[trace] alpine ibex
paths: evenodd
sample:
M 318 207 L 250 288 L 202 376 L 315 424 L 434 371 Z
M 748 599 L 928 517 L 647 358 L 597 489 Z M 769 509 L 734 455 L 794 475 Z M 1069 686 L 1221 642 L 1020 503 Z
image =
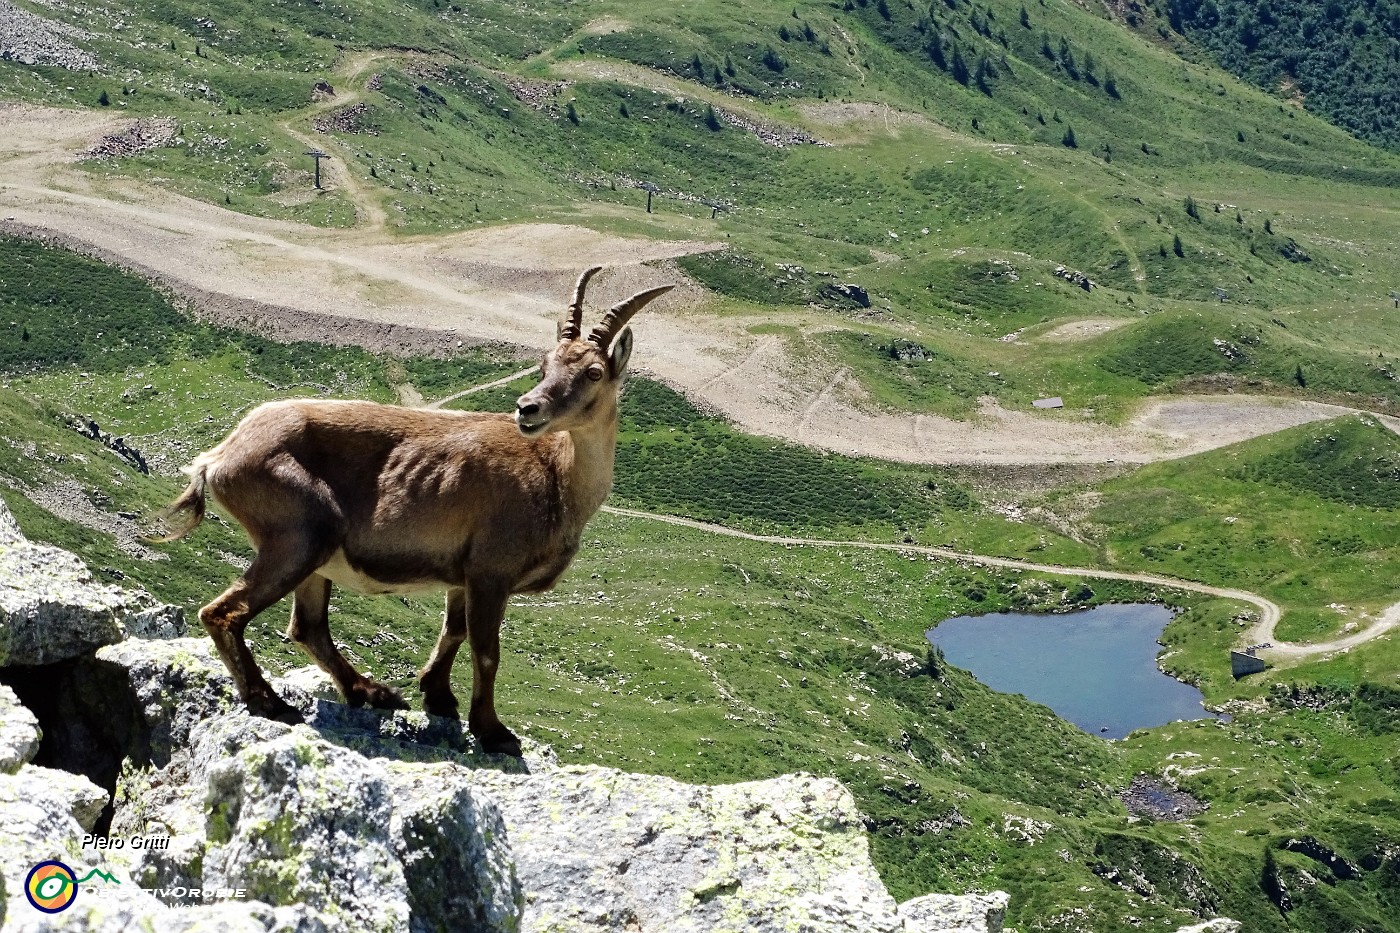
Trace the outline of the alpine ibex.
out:
M 327 626 L 331 582 L 369 593 L 402 593 L 447 589 L 445 621 L 433 653 L 418 677 L 427 712 L 458 718 L 449 672 L 462 640 L 470 639 L 474 667 L 468 726 L 485 750 L 520 755 L 520 740 L 499 720 L 494 705 L 494 685 L 499 659 L 499 630 L 510 594 L 549 590 L 573 561 L 585 525 L 608 496 L 613 478 L 619 395 L 634 339 L 625 324 L 638 310 L 674 286 L 648 288 L 611 308 L 586 338 L 580 339 L 583 297 L 596 266 L 580 275 L 555 347 L 542 358 L 540 384 L 518 399 L 515 416 L 406 408 L 361 401 L 283 400 L 255 408 L 218 446 L 198 456 L 187 470 L 192 480 L 167 513 L 188 512 L 189 520 L 168 539 L 184 537 L 203 519 L 208 491 L 245 530 L 258 554 L 246 572 L 199 614 L 251 713 L 288 722 L 301 721 L 298 711 L 272 691 L 244 640 L 248 621 L 289 593 L 295 594 L 288 634 L 330 675 L 349 704 L 391 709 L 408 707 L 397 690 L 358 673 L 336 648 Z

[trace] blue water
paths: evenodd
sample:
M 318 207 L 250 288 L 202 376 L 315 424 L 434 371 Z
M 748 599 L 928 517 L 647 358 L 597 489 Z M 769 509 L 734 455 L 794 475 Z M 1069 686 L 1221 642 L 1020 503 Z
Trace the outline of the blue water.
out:
M 1173 613 L 1157 604 L 1111 604 L 1068 614 L 1028 614 L 1006 613 L 950 618 L 926 633 L 931 642 L 941 648 L 948 662 L 972 672 L 977 679 L 996 691 L 1021 694 L 1045 705 L 1086 732 L 1108 738 L 1122 738 L 1135 729 L 1153 727 L 1177 720 L 1210 718 L 1199 689 L 1169 677 L 1157 668 L 1158 640 Z

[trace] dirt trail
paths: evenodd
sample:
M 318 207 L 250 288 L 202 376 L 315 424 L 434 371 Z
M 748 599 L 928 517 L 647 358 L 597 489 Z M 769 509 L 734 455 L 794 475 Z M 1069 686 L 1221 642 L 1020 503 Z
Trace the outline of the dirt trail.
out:
M 701 392 L 710 390 L 722 381 L 731 379 L 741 374 L 753 364 L 762 358 L 764 354 L 769 353 L 780 347 L 780 338 L 770 335 L 761 338 L 740 360 L 709 379 L 698 387 Z
M 364 52 L 348 56 L 337 68 L 335 73 L 338 84 L 335 95 L 317 102 L 299 115 L 279 122 L 278 126 L 289 136 L 311 149 L 329 150 L 335 157 L 323 161 L 321 169 L 325 183 L 323 187 L 333 190 L 340 187 L 355 206 L 358 227 L 381 231 L 387 223 L 387 215 L 379 198 L 369 192 L 350 167 L 351 163 L 345 156 L 345 150 L 333 136 L 324 134 L 310 135 L 293 124 L 309 125 L 310 120 L 321 114 L 351 106 L 362 99 L 363 91 L 354 84 L 367 67 L 376 61 L 391 58 L 386 52 Z
M 953 561 L 993 567 L 1048 573 L 1064 576 L 1129 581 L 1216 596 L 1250 603 L 1260 611 L 1260 620 L 1241 637 L 1241 643 L 1256 644 L 1272 642 L 1274 629 L 1281 616 L 1279 605 L 1264 597 L 1245 591 L 1152 574 L 1060 566 L 999 557 L 971 554 L 941 547 L 752 534 L 724 526 L 679 517 L 604 505 L 603 511 L 619 516 L 659 522 L 698 530 L 713 534 L 770 544 L 832 548 L 852 548 L 927 555 Z M 1365 629 L 1343 637 L 1313 644 L 1277 643 L 1259 653 L 1264 657 L 1276 661 L 1300 659 L 1350 648 L 1377 638 L 1400 625 L 1400 602 L 1385 611 L 1381 618 Z
M 996 147 L 996 143 L 960 133 L 921 114 L 891 108 L 888 104 L 853 102 L 832 101 L 804 102 L 797 105 L 796 110 L 807 122 L 808 126 L 838 144 L 861 144 L 881 136 L 900 136 L 904 129 L 909 128 L 924 134 L 936 136 L 963 146 L 982 149 Z
M 540 368 L 536 364 L 496 380 L 460 391 L 427 405 L 426 408 L 437 409 L 454 400 L 497 387 L 506 385 L 535 372 Z
M 677 78 L 655 69 L 621 62 L 592 59 L 550 61 L 550 73 L 555 77 L 567 80 L 581 78 L 622 83 L 670 97 L 704 101 L 762 124 L 782 125 L 780 120 L 756 107 L 748 106 L 743 98 Z
M 537 352 L 553 341 L 555 319 L 579 269 L 592 263 L 608 267 L 589 290 L 590 305 L 607 306 L 639 289 L 681 275 L 666 262 L 677 256 L 724 247 L 721 242 L 627 238 L 568 224 L 530 223 L 420 237 L 399 236 L 374 220 L 373 194 L 355 198 L 369 221 L 353 230 L 329 230 L 244 215 L 132 180 L 102 178 L 85 171 L 76 154 L 126 122 L 112 113 L 0 104 L 0 229 L 48 232 L 190 295 L 212 318 L 270 333 L 401 353 L 430 344 L 443 352 L 467 343 L 509 344 Z M 744 321 L 693 313 L 704 292 L 691 283 L 657 301 L 635 321 L 640 362 L 664 380 L 728 417 L 747 431 L 828 449 L 901 461 L 983 464 L 1142 462 L 1182 456 L 1348 411 L 1332 405 L 1242 396 L 1149 399 L 1132 421 L 1115 427 L 1099 424 L 1068 410 L 1048 415 L 1002 409 L 988 398 L 973 421 L 871 411 L 853 401 L 858 388 L 847 379 L 842 392 L 824 392 L 832 369 L 796 361 L 778 336 L 753 337 Z M 350 82 L 373 60 L 373 54 L 354 56 L 341 67 Z
M 820 391 L 815 395 L 810 403 L 803 409 L 797 430 L 798 437 L 801 438 L 810 430 L 813 417 L 820 407 L 829 400 L 839 387 L 843 379 L 849 374 L 845 366 L 837 369 Z
M 1122 318 L 1088 318 L 1061 324 L 1039 335 L 1034 339 L 1044 342 L 1068 342 L 1091 339 L 1132 323 L 1132 319 Z

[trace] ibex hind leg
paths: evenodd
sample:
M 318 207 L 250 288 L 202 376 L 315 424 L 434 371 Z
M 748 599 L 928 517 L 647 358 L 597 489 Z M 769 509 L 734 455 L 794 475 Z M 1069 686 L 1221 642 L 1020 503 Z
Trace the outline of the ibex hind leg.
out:
M 276 694 L 268 683 L 246 643 L 244 633 L 250 620 L 296 588 L 320 564 L 309 548 L 288 536 L 268 536 L 258 554 L 243 576 L 221 595 L 200 611 L 200 618 L 232 676 L 240 696 L 254 715 L 290 723 L 302 722 L 302 714 Z
M 320 667 L 330 675 L 348 704 L 357 708 L 366 704 L 379 709 L 409 709 L 408 704 L 396 690 L 357 672 L 336 647 L 329 632 L 328 615 L 331 580 L 314 573 L 295 589 L 290 623 L 287 633 Z

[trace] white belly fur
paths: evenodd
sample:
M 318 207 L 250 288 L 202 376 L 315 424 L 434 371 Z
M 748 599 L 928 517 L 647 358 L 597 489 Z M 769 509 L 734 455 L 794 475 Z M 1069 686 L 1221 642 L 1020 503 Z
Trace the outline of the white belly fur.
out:
M 342 549 L 338 550 L 325 564 L 318 568 L 317 573 L 339 585 L 363 594 L 406 594 L 440 592 L 447 587 L 439 581 L 430 579 L 391 583 L 385 583 L 369 577 L 355 569 L 348 562 Z

